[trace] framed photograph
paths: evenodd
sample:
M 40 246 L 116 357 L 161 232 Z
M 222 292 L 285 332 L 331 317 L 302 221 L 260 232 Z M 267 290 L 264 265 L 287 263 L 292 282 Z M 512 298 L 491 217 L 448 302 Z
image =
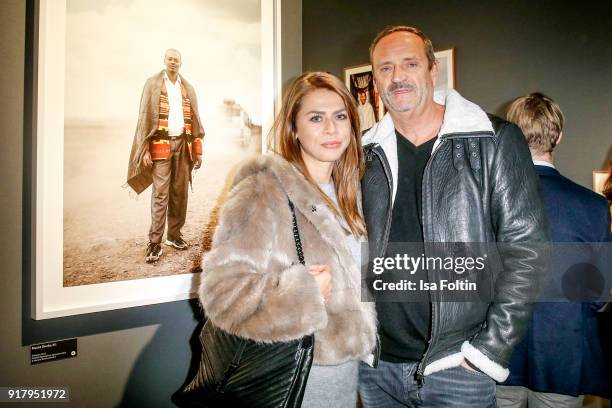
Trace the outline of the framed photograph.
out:
M 354 97 L 357 103 L 361 126 L 362 131 L 369 129 L 371 127 L 383 117 L 386 111 L 382 100 L 376 91 L 373 80 L 372 67 L 369 63 L 344 68 L 345 85 Z M 436 58 L 439 64 L 439 78 L 434 90 L 455 89 L 454 48 L 451 49 L 435 52 Z
M 384 116 L 385 110 L 382 100 L 376 91 L 374 85 L 372 70 L 371 64 L 363 64 L 349 67 L 344 69 L 345 84 L 357 102 L 358 110 L 361 126 L 361 131 L 369 129 Z
M 245 0 L 240 2 L 137 0 L 122 2 L 109 0 L 39 0 L 36 5 L 33 93 L 33 113 L 31 203 L 31 238 L 33 319 L 43 319 L 193 298 L 199 285 L 198 262 L 210 241 L 223 195 L 238 163 L 263 151 L 280 92 L 280 49 L 275 49 L 280 31 L 280 1 Z M 159 241 L 159 251 L 150 251 L 150 244 Z M 148 154 L 152 160 L 149 167 L 143 157 Z M 201 149 L 195 145 L 203 132 Z M 134 182 L 133 174 L 146 175 Z M 203 160 L 198 170 L 197 157 Z
M 602 170 L 595 170 L 591 173 L 593 173 L 593 191 L 599 194 L 603 195 L 604 185 L 606 181 L 610 175 L 610 171 Z
M 436 59 L 438 60 L 439 68 L 439 74 L 438 81 L 436 85 L 435 90 L 455 89 L 455 79 L 454 56 L 454 48 L 449 49 L 435 52 Z

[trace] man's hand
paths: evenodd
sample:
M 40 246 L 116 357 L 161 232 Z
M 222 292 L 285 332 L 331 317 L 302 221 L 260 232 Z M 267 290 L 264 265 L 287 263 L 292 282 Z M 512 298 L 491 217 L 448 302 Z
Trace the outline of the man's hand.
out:
M 142 163 L 145 168 L 148 168 L 152 167 L 153 163 L 150 152 L 147 149 L 144 154 L 143 156 Z
M 194 165 L 194 169 L 196 169 L 196 170 L 200 168 L 202 163 L 202 156 L 200 155 L 196 155 L 195 158 Z
M 470 371 L 475 372 L 477 371 L 475 370 L 467 363 L 465 359 L 464 360 L 461 364 L 462 367 Z

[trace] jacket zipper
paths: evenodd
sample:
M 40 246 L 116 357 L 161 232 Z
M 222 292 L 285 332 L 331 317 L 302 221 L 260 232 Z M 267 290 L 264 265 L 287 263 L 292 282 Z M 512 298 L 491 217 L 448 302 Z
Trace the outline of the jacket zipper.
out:
M 387 212 L 387 219 L 383 239 L 383 244 L 380 249 L 387 247 L 390 230 L 392 213 L 393 203 L 393 185 L 392 178 L 390 173 L 390 169 L 388 169 L 388 162 L 384 156 L 384 160 L 381 154 L 375 149 L 381 145 L 376 144 L 371 150 L 378 158 L 382 165 L 386 177 L 388 181 L 389 193 L 389 208 Z M 379 258 L 380 257 L 384 256 L 384 253 L 378 254 Z
M 430 336 L 427 347 L 420 362 L 417 367 L 416 378 L 418 386 L 421 387 L 424 383 L 424 366 L 433 342 L 434 336 L 436 334 L 436 323 L 438 320 L 436 317 L 438 310 L 435 300 L 430 297 L 431 317 L 431 329 Z M 422 187 L 422 201 L 424 197 L 423 192 L 427 190 L 423 188 L 428 180 L 429 170 L 432 162 L 435 156 L 446 141 L 446 138 L 442 138 L 436 149 L 432 154 L 426 164 L 421 189 Z M 432 241 L 426 238 L 432 235 L 429 229 L 431 228 L 429 224 L 425 222 L 425 211 L 423 211 L 422 217 L 423 217 L 422 221 L 424 226 L 424 243 Z M 431 214 L 431 200 L 427 199 L 428 203 L 427 210 L 428 214 Z M 427 252 L 425 244 L 424 247 L 424 254 L 427 258 Z M 425 205 L 421 207 L 425 209 Z M 429 296 L 432 296 L 431 291 Z
M 424 370 L 426 361 L 437 333 L 437 327 L 436 323 L 440 320 L 437 316 L 439 310 L 435 301 L 430 298 L 431 312 L 431 332 L 427 347 L 420 362 L 417 367 L 416 380 L 420 387 L 424 382 Z M 495 133 L 491 132 L 484 133 L 482 132 L 463 132 L 445 135 L 440 141 L 440 143 L 430 157 L 425 167 L 422 185 L 422 192 L 426 190 L 423 188 L 429 181 L 429 170 L 432 162 L 435 156 L 445 142 L 452 139 L 467 138 L 494 137 Z M 433 235 L 431 231 L 431 226 L 425 222 L 425 211 L 423 211 L 424 238 L 424 243 L 431 242 L 431 238 L 427 240 L 427 234 L 430 238 Z M 428 199 L 428 214 L 432 214 L 431 206 L 432 200 Z M 424 253 L 427 258 L 426 244 L 424 245 Z M 426 198 L 422 193 L 422 199 Z M 453 150 L 452 155 L 455 154 Z

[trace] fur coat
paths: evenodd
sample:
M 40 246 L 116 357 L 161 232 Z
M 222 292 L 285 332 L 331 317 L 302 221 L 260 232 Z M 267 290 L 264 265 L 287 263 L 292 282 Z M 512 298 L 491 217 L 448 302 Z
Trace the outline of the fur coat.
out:
M 330 365 L 364 357 L 375 348 L 377 326 L 374 303 L 361 302 L 361 270 L 344 243 L 344 233 L 335 217 L 325 204 L 320 195 L 290 163 L 276 155 L 263 155 L 246 163 L 238 172 L 221 214 L 211 250 L 202 259 L 203 274 L 199 294 L 201 303 L 207 316 L 213 324 L 232 334 L 263 342 L 286 341 L 315 333 L 315 364 Z M 312 264 L 328 264 L 332 274 L 332 289 L 328 302 L 324 303 L 322 294 L 313 276 L 309 274 L 307 266 Z M 294 203 L 297 221 L 302 242 L 306 266 L 298 263 L 292 228 L 292 217 L 287 197 Z

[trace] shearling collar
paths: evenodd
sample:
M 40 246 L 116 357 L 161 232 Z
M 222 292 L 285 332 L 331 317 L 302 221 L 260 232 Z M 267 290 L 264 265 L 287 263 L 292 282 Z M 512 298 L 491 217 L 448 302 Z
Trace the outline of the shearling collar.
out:
M 434 101 L 439 104 L 446 106 L 442 126 L 438 137 L 442 138 L 450 134 L 472 132 L 485 132 L 489 133 L 493 132 L 493 127 L 487 115 L 482 108 L 470 101 L 462 97 L 458 92 L 453 89 L 437 91 L 434 94 Z M 395 128 L 391 117 L 389 113 L 384 115 L 383 119 L 373 126 L 363 137 L 363 144 L 378 143 L 382 144 L 383 140 L 390 136 L 395 136 Z
M 438 138 L 434 144 L 432 154 L 444 138 L 450 135 L 460 133 L 494 133 L 492 124 L 482 108 L 462 97 L 456 90 L 449 90 L 435 91 L 434 98 L 435 102 L 446 106 L 443 121 Z M 384 151 L 391 170 L 393 185 L 393 192 L 392 196 L 394 201 L 397 189 L 398 166 L 397 147 L 394 125 L 390 114 L 386 113 L 382 119 L 367 132 L 362 139 L 363 145 L 374 143 L 380 145 Z
M 260 173 L 266 173 L 275 177 L 284 191 L 298 209 L 308 218 L 309 214 L 325 212 L 325 208 L 331 214 L 332 214 L 321 197 L 319 192 L 308 183 L 305 178 L 296 167 L 278 155 L 273 153 L 263 154 L 245 163 L 238 172 L 234 180 L 234 185 L 238 184 L 244 178 Z
M 345 270 L 347 282 L 351 282 L 354 287 L 359 287 L 358 276 L 349 272 L 358 267 L 352 263 L 356 262 L 344 244 L 344 234 L 339 222 L 334 214 L 327 206 L 318 191 L 309 184 L 297 168 L 276 153 L 264 154 L 246 162 L 237 173 L 233 182 L 234 187 L 247 177 L 260 174 L 273 176 L 278 182 L 280 187 L 294 204 L 296 211 L 300 212 L 315 228 L 339 258 L 340 264 L 346 266 Z

